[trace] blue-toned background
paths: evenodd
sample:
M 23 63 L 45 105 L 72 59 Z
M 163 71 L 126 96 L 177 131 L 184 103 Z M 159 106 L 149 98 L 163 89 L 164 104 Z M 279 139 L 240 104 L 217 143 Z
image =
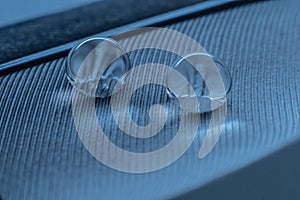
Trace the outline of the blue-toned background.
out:
M 201 43 L 209 52 L 217 56 L 228 65 L 233 79 L 232 88 L 228 98 L 228 111 L 224 131 L 214 150 L 203 160 L 198 159 L 197 154 L 204 135 L 199 134 L 190 149 L 174 164 L 160 171 L 144 174 L 128 174 L 116 171 L 101 164 L 88 153 L 79 139 L 72 119 L 71 102 L 71 92 L 72 88 L 65 75 L 65 56 L 60 55 L 45 62 L 37 64 L 27 64 L 25 69 L 0 76 L 0 194 L 4 200 L 10 199 L 161 199 L 176 197 L 202 186 L 202 190 L 182 197 L 188 199 L 226 199 L 230 197 L 240 199 L 299 199 L 299 184 L 298 146 L 291 146 L 285 151 L 263 161 L 261 159 L 299 140 L 300 134 L 300 50 L 300 24 L 299 1 L 294 1 L 277 1 L 259 2 L 240 6 L 167 24 L 166 27 L 185 33 Z M 166 62 L 166 58 L 154 53 L 150 55 L 140 51 L 130 57 L 134 63 L 159 59 L 162 63 Z M 155 96 L 149 92 L 136 94 L 144 98 L 136 98 L 136 105 L 143 105 L 144 100 L 156 102 L 159 90 Z M 255 162 L 257 163 L 229 177 L 223 177 Z M 204 186 L 210 182 L 222 177 L 220 181 Z M 120 146 L 131 144 L 127 141 L 123 140 Z M 174 126 L 169 125 L 168 129 L 172 131 Z

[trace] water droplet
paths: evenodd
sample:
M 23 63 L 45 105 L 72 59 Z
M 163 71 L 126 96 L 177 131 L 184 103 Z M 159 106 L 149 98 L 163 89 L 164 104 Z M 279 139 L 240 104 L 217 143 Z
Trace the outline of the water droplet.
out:
M 167 89 L 168 93 L 171 98 L 177 98 L 182 100 L 181 108 L 182 109 L 187 112 L 208 112 L 216 109 L 225 103 L 226 99 L 226 95 L 229 91 L 231 86 L 231 77 L 229 72 L 226 66 L 220 60 L 215 57 L 208 54 L 200 53 L 192 53 L 176 61 L 174 65 L 174 69 L 184 76 L 180 77 L 171 71 L 167 76 Z M 198 108 L 194 108 L 190 103 L 193 99 L 197 99 L 198 103 Z M 181 79 L 185 78 L 186 80 Z
M 92 96 L 104 98 L 111 96 L 122 88 L 124 79 L 131 66 L 129 58 L 126 52 L 117 41 L 109 38 L 102 38 L 92 38 L 84 41 L 75 46 L 70 52 L 67 59 L 66 73 L 69 80 L 77 89 L 86 94 Z M 118 88 L 114 88 L 117 86 L 118 84 Z

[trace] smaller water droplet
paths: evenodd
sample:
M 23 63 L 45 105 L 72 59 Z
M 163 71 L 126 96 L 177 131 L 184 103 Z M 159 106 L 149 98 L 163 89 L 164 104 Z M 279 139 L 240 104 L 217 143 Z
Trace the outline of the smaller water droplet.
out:
M 208 54 L 200 53 L 192 53 L 178 60 L 174 65 L 174 69 L 182 74 L 186 81 L 171 71 L 167 76 L 167 91 L 170 97 L 173 98 L 181 99 L 183 103 L 180 105 L 183 110 L 187 112 L 208 112 L 216 109 L 225 103 L 226 99 L 226 95 L 229 91 L 231 86 L 231 78 L 230 73 L 225 65 L 220 60 L 213 56 Z M 194 108 L 193 104 L 187 103 L 195 98 L 197 98 L 198 102 L 198 108 Z

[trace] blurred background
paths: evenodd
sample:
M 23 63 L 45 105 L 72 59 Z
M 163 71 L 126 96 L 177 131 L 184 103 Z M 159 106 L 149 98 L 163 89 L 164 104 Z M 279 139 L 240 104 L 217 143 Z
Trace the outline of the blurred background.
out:
M 2 1 L 0 8 L 0 28 L 7 25 L 32 19 L 47 15 L 47 14 L 51 14 L 64 11 L 70 9 L 74 8 L 94 2 L 100 2 L 105 0 L 63 0 L 65 1 L 57 0 L 45 0 L 41 1 L 35 0 L 12 0 L 8 1 Z

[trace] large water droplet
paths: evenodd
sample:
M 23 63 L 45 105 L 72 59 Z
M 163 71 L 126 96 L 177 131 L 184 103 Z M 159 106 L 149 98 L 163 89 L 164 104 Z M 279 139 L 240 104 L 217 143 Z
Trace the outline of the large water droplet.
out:
M 70 52 L 68 56 L 67 62 L 66 71 L 67 76 L 70 81 L 77 89 L 86 94 L 92 96 L 104 98 L 108 97 L 112 95 L 122 88 L 123 82 L 126 75 L 130 68 L 130 61 L 128 56 L 125 50 L 120 46 L 118 42 L 109 38 L 92 38 L 80 43 L 73 48 Z M 118 84 L 118 88 L 114 88 L 117 86 Z

